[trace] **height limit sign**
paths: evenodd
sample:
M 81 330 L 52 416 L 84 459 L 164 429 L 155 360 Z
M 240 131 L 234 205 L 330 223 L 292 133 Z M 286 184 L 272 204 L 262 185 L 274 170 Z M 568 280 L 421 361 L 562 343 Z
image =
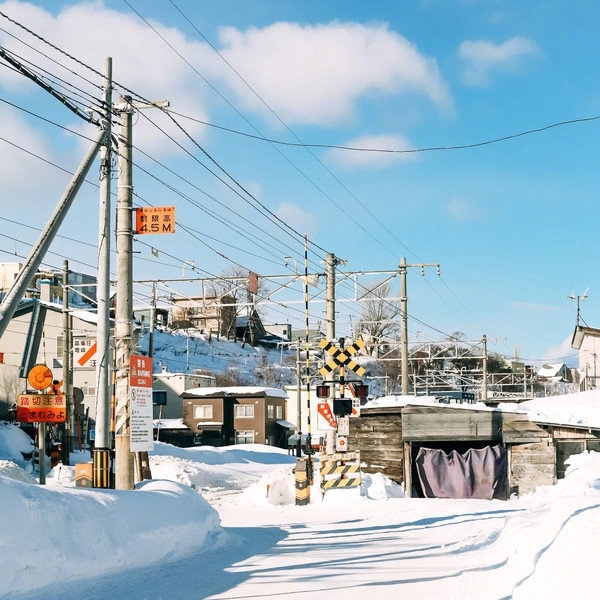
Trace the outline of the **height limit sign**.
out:
M 175 229 L 175 206 L 160 206 L 158 207 L 142 207 L 135 209 L 135 234 L 163 234 L 174 233 Z

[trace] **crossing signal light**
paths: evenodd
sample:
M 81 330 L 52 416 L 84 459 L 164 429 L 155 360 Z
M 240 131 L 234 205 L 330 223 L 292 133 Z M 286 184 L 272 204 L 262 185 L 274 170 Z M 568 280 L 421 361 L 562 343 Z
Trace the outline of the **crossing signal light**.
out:
M 317 385 L 316 388 L 316 394 L 318 398 L 328 398 L 329 396 L 329 392 L 330 386 L 324 385 Z
M 368 385 L 364 385 L 360 384 L 362 385 L 355 385 L 354 388 L 356 396 L 360 398 L 366 398 L 368 395 L 368 390 L 369 386 Z

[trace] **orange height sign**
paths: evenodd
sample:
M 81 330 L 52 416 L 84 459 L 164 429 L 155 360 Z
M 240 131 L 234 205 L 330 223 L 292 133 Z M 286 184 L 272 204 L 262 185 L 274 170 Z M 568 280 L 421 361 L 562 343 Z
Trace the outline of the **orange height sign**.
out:
M 17 420 L 22 422 L 33 423 L 58 423 L 65 422 L 67 417 L 66 396 L 61 394 L 20 394 L 17 399 Z
M 135 209 L 135 234 L 167 234 L 175 232 L 175 206 L 160 206 L 158 207 L 141 207 Z

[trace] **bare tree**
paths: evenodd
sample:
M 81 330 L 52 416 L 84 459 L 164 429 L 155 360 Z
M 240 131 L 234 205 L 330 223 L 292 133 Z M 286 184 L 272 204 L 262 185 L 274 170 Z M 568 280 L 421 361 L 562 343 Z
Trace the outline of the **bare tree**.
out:
M 245 306 L 241 306 L 249 303 L 253 304 L 253 295 L 249 289 L 249 272 L 241 268 L 234 267 L 229 270 L 225 271 L 220 274 L 221 279 L 212 280 L 208 286 L 209 293 L 215 296 L 222 296 L 227 295 L 234 298 L 238 307 L 238 317 L 247 313 Z M 265 280 L 258 277 L 258 292 L 256 295 L 256 299 L 266 298 L 269 294 L 269 290 L 268 285 Z M 257 313 L 261 314 L 262 309 L 256 306 Z
M 391 285 L 389 281 L 376 282 L 366 293 L 361 312 L 361 318 L 357 325 L 357 330 L 363 337 L 368 352 L 373 356 L 378 356 L 380 345 L 399 332 L 399 324 L 397 320 L 401 311 L 399 302 L 388 300 L 391 295 Z

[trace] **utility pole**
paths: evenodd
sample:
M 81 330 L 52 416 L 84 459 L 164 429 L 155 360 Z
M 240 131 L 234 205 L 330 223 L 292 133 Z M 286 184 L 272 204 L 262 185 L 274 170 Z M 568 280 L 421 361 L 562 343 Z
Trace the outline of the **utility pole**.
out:
M 93 460 L 93 487 L 104 488 L 110 487 L 110 456 L 112 444 L 110 428 L 111 396 L 109 371 L 110 357 L 110 248 L 111 226 L 111 154 L 112 68 L 112 59 L 107 57 L 105 67 L 104 94 L 102 124 L 107 136 L 101 148 L 99 221 L 98 265 L 97 308 L 97 369 L 95 438 Z
M 62 439 L 62 462 L 66 465 L 70 465 L 70 453 L 74 448 L 74 441 L 75 407 L 73 391 L 72 370 L 72 319 L 69 309 L 68 284 L 69 264 L 67 259 L 63 264 L 62 292 L 63 308 L 63 348 L 62 357 L 63 367 L 62 371 L 63 383 L 63 389 L 67 402 L 67 420 L 65 424 L 64 435 Z
M 327 253 L 326 258 L 326 338 L 329 342 L 335 339 L 335 285 L 336 277 L 335 270 L 338 262 L 333 253 Z M 326 434 L 326 443 L 325 450 L 328 455 L 333 454 L 335 449 L 335 432 L 329 429 Z M 333 405 L 336 392 L 334 381 L 330 388 L 328 401 Z
M 130 96 L 122 96 L 117 107 L 120 117 L 118 140 L 118 158 L 119 176 L 117 200 L 116 233 L 117 267 L 117 289 L 115 331 L 115 366 L 116 378 L 115 391 L 116 399 L 115 420 L 115 489 L 130 490 L 134 488 L 133 456 L 130 450 L 129 385 L 129 366 L 133 337 L 132 314 L 133 310 L 132 275 L 133 270 L 132 251 L 133 236 L 132 221 L 132 198 L 133 194 L 132 183 L 132 123 L 133 107 Z
M 483 353 L 482 368 L 483 373 L 482 392 L 482 401 L 486 403 L 488 396 L 487 391 L 487 377 L 488 373 L 487 358 L 487 336 L 484 334 L 482 338 Z
M 302 455 L 302 443 L 301 439 L 302 435 L 302 427 L 301 420 L 302 412 L 301 405 L 302 401 L 301 386 L 302 381 L 301 370 L 301 361 L 300 346 L 301 340 L 299 337 L 297 341 L 296 356 L 297 382 L 297 432 L 296 455 L 299 459 Z
M 420 268 L 423 276 L 426 267 L 437 267 L 438 275 L 440 274 L 440 265 L 437 263 L 406 264 L 406 260 L 403 256 L 400 260 L 399 269 L 401 277 L 401 370 L 401 386 L 403 395 L 408 395 L 409 391 L 408 354 L 408 320 L 407 303 L 408 299 L 407 292 L 407 283 L 406 279 L 407 273 L 407 269 L 416 267 Z

